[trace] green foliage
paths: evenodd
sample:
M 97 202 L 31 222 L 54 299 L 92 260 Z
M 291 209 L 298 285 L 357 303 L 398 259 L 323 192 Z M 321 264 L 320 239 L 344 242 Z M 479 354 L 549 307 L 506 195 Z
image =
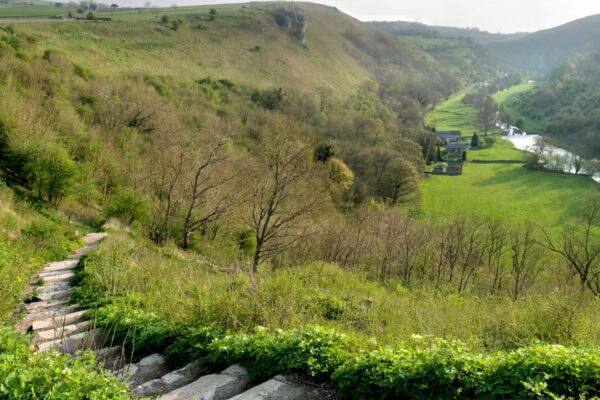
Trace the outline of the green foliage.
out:
M 145 200 L 132 188 L 118 188 L 112 197 L 109 204 L 106 209 L 105 213 L 107 217 L 115 217 L 123 219 L 130 226 L 136 221 L 144 221 L 148 216 L 148 206 Z
M 215 325 L 205 325 L 203 326 L 193 326 L 187 327 L 178 332 L 177 336 L 173 343 L 166 348 L 165 353 L 168 363 L 173 366 L 183 366 L 191 362 L 208 356 L 209 345 L 224 334 L 223 330 L 219 327 Z
M 128 348 L 136 351 L 136 354 L 140 356 L 164 351 L 168 344 L 172 342 L 176 336 L 177 332 L 177 326 L 160 318 L 155 314 L 148 311 L 136 309 L 137 307 L 133 304 L 116 303 L 99 308 L 96 316 L 98 325 L 107 327 L 114 334 L 114 338 L 122 343 Z
M 479 135 L 478 137 L 477 133 L 474 133 L 471 139 L 471 148 L 475 148 L 479 147 Z
M 343 396 L 354 399 L 380 399 L 401 398 L 424 399 L 446 399 L 463 398 L 484 399 L 579 398 L 591 398 L 600 394 L 600 354 L 597 349 L 582 349 L 543 345 L 527 347 L 514 351 L 500 352 L 490 355 L 472 354 L 459 344 L 436 340 L 428 348 L 408 346 L 397 349 L 388 348 L 366 353 L 352 359 L 335 372 L 333 378 Z
M 74 73 L 81 78 L 86 81 L 93 79 L 94 75 L 90 69 L 80 64 L 75 64 L 74 67 Z M 89 17 L 94 15 L 91 13 L 88 14 L 88 19 L 94 19 Z
M 314 152 L 314 156 L 316 160 L 322 162 L 326 162 L 330 160 L 334 155 L 335 157 L 335 152 L 334 147 L 330 144 L 324 144 L 317 146 L 317 147 Z
M 299 372 L 317 379 L 328 378 L 344 361 L 348 357 L 352 342 L 344 335 L 333 330 L 314 326 L 290 331 L 280 331 L 272 332 L 264 328 L 258 328 L 254 334 L 242 334 L 228 335 L 215 339 L 209 346 L 208 360 L 219 365 L 230 365 L 237 362 L 247 366 L 256 377 L 267 378 L 279 373 L 290 373 Z
M 600 69 L 599 65 L 600 54 L 595 54 L 586 58 L 582 58 L 575 64 L 568 64 L 559 68 L 545 81 L 541 82 L 531 90 L 523 93 L 518 97 L 514 99 L 512 107 L 520 112 L 526 120 L 526 129 L 531 120 L 535 122 L 540 130 L 549 135 L 560 145 L 588 159 L 598 158 L 600 151 L 599 139 L 600 135 Z
M 69 226 L 62 220 L 53 215 L 53 211 L 35 211 L 26 204 L 13 199 L 11 191 L 4 186 L 0 186 L 0 322 L 11 321 L 14 317 L 13 312 L 21 301 L 21 296 L 29 284 L 31 276 L 36 273 L 40 266 L 46 262 L 61 259 L 81 245 L 79 235 L 74 226 Z
M 97 364 L 92 353 L 82 353 L 78 357 L 50 352 L 42 352 L 34 353 L 29 344 L 29 338 L 16 333 L 9 328 L 0 325 L 0 397 L 4 399 L 34 400 L 41 399 L 98 399 L 129 399 L 128 388 L 125 384 Z
M 258 90 L 254 92 L 251 96 L 251 100 L 256 104 L 266 109 L 270 110 L 274 110 L 281 106 L 284 100 L 284 92 L 282 88 L 273 88 L 266 90 Z
M 73 187 L 77 172 L 76 165 L 67 152 L 61 145 L 50 143 L 39 142 L 27 153 L 27 160 L 24 166 L 28 180 L 34 190 L 41 199 L 44 199 L 54 205 L 58 205 Z

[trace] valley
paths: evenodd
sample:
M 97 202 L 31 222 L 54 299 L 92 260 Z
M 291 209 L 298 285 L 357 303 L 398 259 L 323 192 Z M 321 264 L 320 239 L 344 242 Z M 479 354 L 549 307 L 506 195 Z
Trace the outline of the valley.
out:
M 594 158 L 597 68 L 594 63 L 594 17 L 537 33 L 502 34 L 401 22 L 363 22 L 333 7 L 310 3 L 275 2 L 131 8 L 86 2 L 61 4 L 3 1 L 0 10 L 0 399 L 100 399 L 131 400 L 140 398 L 225 400 L 386 399 L 528 399 L 535 398 L 592 399 L 600 395 L 600 185 L 582 174 L 599 167 Z M 551 166 L 559 160 L 548 153 L 554 145 L 585 157 L 575 175 Z M 503 123 L 543 137 L 529 153 L 503 136 Z M 554 54 L 546 50 L 556 35 L 565 36 Z

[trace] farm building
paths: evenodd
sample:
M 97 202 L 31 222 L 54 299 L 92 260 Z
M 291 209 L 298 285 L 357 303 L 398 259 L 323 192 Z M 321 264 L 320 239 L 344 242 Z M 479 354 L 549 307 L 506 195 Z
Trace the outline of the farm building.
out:
M 448 157 L 452 157 L 461 158 L 465 157 L 468 150 L 469 145 L 465 143 L 448 143 L 446 146 L 446 156 Z
M 450 143 L 452 143 L 459 142 L 461 138 L 461 132 L 459 131 L 441 131 L 437 132 L 438 137 L 444 146 Z

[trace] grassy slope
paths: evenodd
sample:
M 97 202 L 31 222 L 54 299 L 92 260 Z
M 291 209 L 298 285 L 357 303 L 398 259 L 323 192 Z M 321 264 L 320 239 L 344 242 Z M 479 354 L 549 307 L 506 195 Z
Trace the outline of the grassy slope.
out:
M 11 189 L 0 183 L 0 325 L 6 322 L 14 322 L 17 317 L 14 313 L 21 302 L 21 297 L 28 286 L 31 278 L 45 262 L 62 259 L 81 245 L 79 238 L 80 234 L 77 230 L 84 227 L 73 225 L 68 225 L 65 218 L 60 218 L 54 210 L 33 207 L 25 201 L 16 199 Z
M 281 86 L 285 88 L 296 88 L 304 92 L 315 92 L 319 87 L 328 86 L 341 96 L 354 93 L 359 85 L 372 77 L 372 68 L 378 63 L 343 37 L 346 32 L 353 30 L 364 38 L 374 33 L 375 29 L 341 13 L 333 8 L 309 4 L 300 4 L 309 22 L 309 26 L 306 37 L 308 48 L 302 46 L 276 26 L 271 15 L 267 11 L 273 4 L 255 4 L 218 6 L 215 21 L 208 21 L 210 7 L 187 7 L 153 10 L 128 10 L 99 12 L 99 16 L 109 15 L 114 19 L 110 22 L 64 21 L 39 20 L 35 21 L 15 20 L 11 22 L 17 29 L 38 37 L 40 53 L 48 49 L 62 50 L 73 62 L 85 65 L 98 74 L 112 75 L 118 73 L 142 72 L 170 76 L 190 81 L 208 76 L 231 79 L 238 83 L 262 87 Z M 390 35 L 390 39 L 403 49 L 408 57 L 435 65 L 435 61 L 412 45 Z M 181 19 L 183 23 L 177 32 L 158 22 L 163 15 Z M 260 52 L 249 51 L 259 45 Z
M 475 131 L 479 131 L 476 121 L 476 113 L 474 109 L 466 105 L 462 101 L 466 93 L 462 92 L 444 102 L 438 105 L 433 112 L 427 114 L 425 121 L 426 125 L 435 127 L 438 130 L 458 130 L 462 132 L 464 136 L 470 136 Z
M 465 166 L 463 175 L 458 177 L 442 176 L 433 176 L 423 182 L 424 211 L 433 218 L 441 218 L 449 214 L 475 212 L 481 215 L 488 215 L 509 221 L 532 219 L 537 222 L 553 226 L 558 224 L 562 219 L 568 219 L 583 206 L 588 195 L 598 191 L 598 185 L 591 180 L 583 177 L 567 176 L 546 172 L 533 172 L 526 170 L 521 164 L 476 164 L 468 162 Z M 477 129 L 474 111 L 460 102 L 461 94 L 440 105 L 427 116 L 427 122 L 439 129 L 459 129 L 466 133 Z M 523 160 L 523 154 L 501 138 L 497 138 L 493 148 L 469 152 L 469 159 L 492 160 Z M 497 100 L 509 99 L 519 91 L 527 88 L 522 86 L 498 95 Z
M 539 132 L 543 130 L 543 126 L 541 122 L 524 116 L 515 103 L 516 98 L 523 93 L 534 89 L 537 85 L 537 83 L 524 83 L 513 87 L 508 90 L 496 93 L 493 97 L 497 103 L 502 105 L 505 107 L 513 121 L 521 119 L 525 122 L 523 129 L 528 132 Z
M 486 46 L 492 54 L 499 58 L 512 67 L 540 72 L 546 72 L 574 57 L 591 53 L 600 49 L 600 15 L 593 15 L 550 29 L 540 31 L 526 35 L 507 39 L 502 41 L 488 43 Z

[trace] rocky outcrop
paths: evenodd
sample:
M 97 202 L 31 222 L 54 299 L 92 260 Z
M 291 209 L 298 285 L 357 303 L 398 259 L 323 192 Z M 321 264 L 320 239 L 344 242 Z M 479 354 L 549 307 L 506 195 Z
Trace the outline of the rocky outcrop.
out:
M 302 13 L 300 9 L 293 7 L 278 7 L 274 12 L 274 18 L 278 27 L 288 32 L 300 43 L 306 47 L 306 32 L 308 28 L 308 24 L 306 18 Z

